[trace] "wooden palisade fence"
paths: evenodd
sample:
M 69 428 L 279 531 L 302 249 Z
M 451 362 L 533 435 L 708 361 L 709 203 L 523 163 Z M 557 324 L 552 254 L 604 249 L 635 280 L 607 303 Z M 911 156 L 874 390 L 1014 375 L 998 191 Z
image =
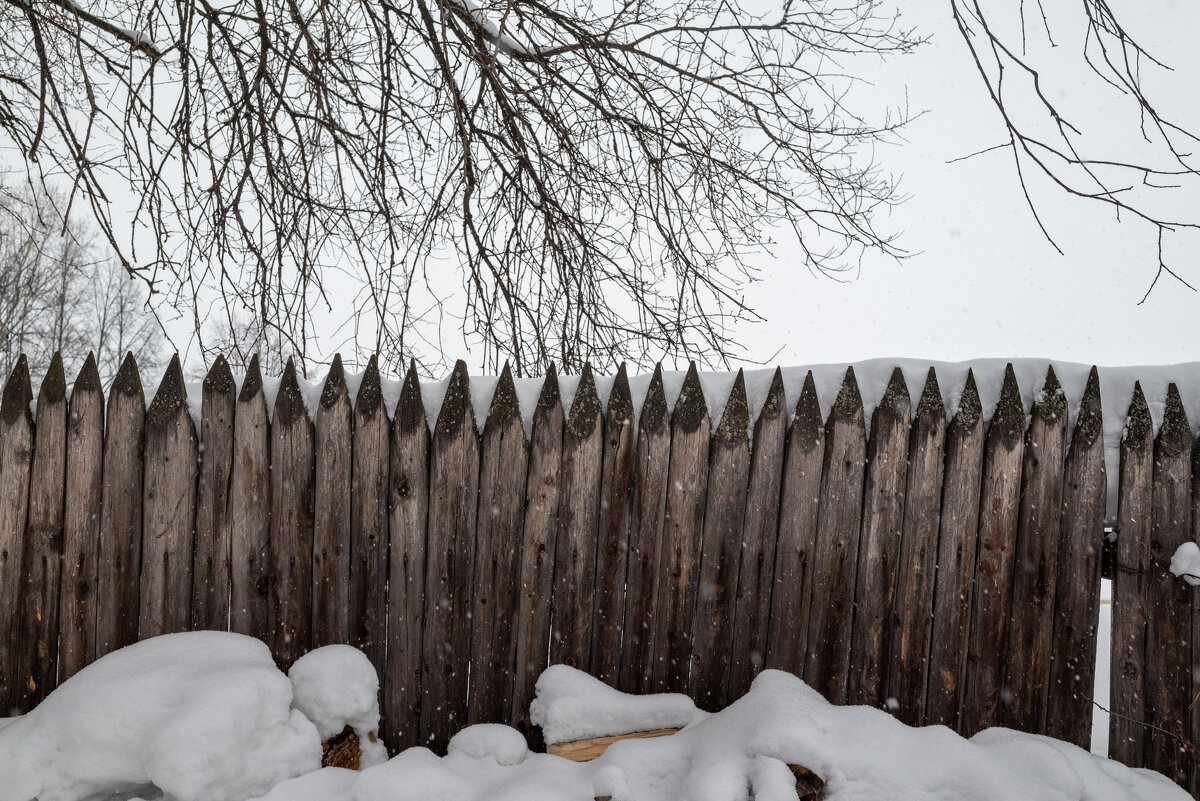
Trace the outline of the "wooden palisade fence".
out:
M 1010 365 L 992 419 L 987 420 L 971 373 L 950 421 L 933 368 L 915 406 L 897 368 L 866 429 L 863 404 L 852 368 L 826 416 L 809 373 L 794 409 L 788 409 L 778 370 L 761 409 L 750 409 L 740 373 L 715 428 L 694 366 L 671 409 L 656 370 L 637 421 L 623 367 L 604 406 L 587 369 L 567 410 L 553 370 L 545 379 L 529 431 L 523 429 L 514 382 L 506 367 L 479 433 L 464 364 L 456 365 L 431 432 L 415 370 L 410 368 L 390 420 L 373 358 L 352 402 L 339 359 L 329 372 L 314 421 L 289 361 L 270 411 L 256 360 L 238 388 L 223 358 L 205 378 L 199 432 L 189 414 L 181 366 L 176 358 L 147 408 L 136 363 L 128 357 L 105 397 L 91 356 L 69 390 L 57 356 L 35 397 L 23 359 L 6 383 L 0 408 L 0 710 L 24 711 L 94 659 L 143 637 L 193 628 L 229 629 L 265 639 L 282 668 L 313 646 L 344 641 L 364 649 L 381 674 L 385 740 L 393 750 L 420 743 L 440 747 L 466 723 L 507 722 L 524 727 L 536 677 L 549 662 L 573 664 L 628 692 L 684 691 L 712 710 L 738 698 L 764 666 L 794 671 L 834 702 L 884 706 L 910 725 L 942 723 L 968 734 L 997 723 L 1089 745 L 1106 480 L 1098 375 L 1092 370 L 1071 432 L 1067 401 L 1051 368 L 1028 416 Z M 1166 570 L 1174 549 L 1200 532 L 1200 461 L 1179 395 L 1171 384 L 1157 435 L 1140 387 L 1136 387 L 1121 448 L 1113 612 L 1111 754 L 1130 765 L 1155 767 L 1186 786 L 1197 781 L 1190 744 L 1197 736 L 1194 592 Z

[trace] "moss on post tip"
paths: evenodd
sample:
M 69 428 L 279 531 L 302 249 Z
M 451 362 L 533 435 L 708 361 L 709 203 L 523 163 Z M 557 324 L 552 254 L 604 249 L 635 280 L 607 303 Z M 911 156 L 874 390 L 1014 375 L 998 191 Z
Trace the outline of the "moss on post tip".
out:
M 1079 414 L 1076 424 L 1072 447 L 1089 447 L 1099 438 L 1103 436 L 1103 420 L 1102 403 L 1097 368 L 1092 365 L 1081 401 Z
M 275 402 L 274 413 L 274 422 L 278 425 L 290 425 L 299 421 L 307 421 L 307 411 L 299 386 L 293 357 L 289 357 L 281 380 Z
M 935 369 L 931 366 L 928 371 L 926 381 L 915 414 L 918 419 L 925 421 L 934 421 L 938 420 L 945 421 L 945 407 Z
M 585 363 L 572 403 L 566 426 L 567 432 L 577 439 L 586 439 L 594 433 L 602 418 L 603 410 L 599 400 L 590 363 Z
M 203 380 L 203 390 L 205 394 L 226 394 L 233 393 L 236 387 L 232 372 L 228 363 L 223 355 L 218 355 Z
M 747 443 L 747 431 L 749 424 L 749 410 L 743 372 L 740 368 L 736 376 L 727 401 L 713 438 L 715 443 L 742 444 Z
M 343 364 L 339 354 L 335 354 L 332 361 L 324 383 L 319 403 L 321 409 L 330 409 L 343 400 L 349 404 L 348 390 L 346 384 Z
M 1173 382 L 1168 385 L 1167 395 L 1165 402 L 1163 422 L 1156 441 L 1156 450 L 1166 457 L 1176 457 L 1191 447 L 1192 442 L 1190 426 L 1177 385 Z
M 0 417 L 6 425 L 12 426 L 23 416 L 30 418 L 29 406 L 33 398 L 27 359 L 25 355 L 21 354 L 3 390 L 3 397 L 0 401 Z
M 415 360 L 411 360 L 403 383 L 394 418 L 394 425 L 399 431 L 410 432 L 421 426 L 428 428 L 419 379 L 416 368 Z
M 662 373 L 661 364 L 657 364 L 650 381 L 640 414 L 639 427 L 649 433 L 659 433 L 668 425 L 669 414 L 665 397 L 665 391 Z
M 257 396 L 261 396 L 263 391 L 262 378 L 258 355 L 254 354 L 247 369 L 238 398 L 238 403 L 248 403 Z
M 434 430 L 434 438 L 455 437 L 466 423 L 474 432 L 475 420 L 470 394 L 469 376 L 466 364 L 463 360 L 458 360 L 450 376 Z
M 357 416 L 361 418 L 368 418 L 374 416 L 383 406 L 381 382 L 376 355 L 372 354 L 369 359 L 361 381 L 355 401 L 355 408 Z
M 992 419 L 989 434 L 989 440 L 994 438 L 1006 449 L 1014 449 L 1024 436 L 1026 424 L 1026 415 L 1012 364 L 1010 362 L 1006 367 L 1000 399 Z
M 807 373 L 797 404 L 788 439 L 807 453 L 822 443 L 824 434 L 824 423 L 811 369 Z

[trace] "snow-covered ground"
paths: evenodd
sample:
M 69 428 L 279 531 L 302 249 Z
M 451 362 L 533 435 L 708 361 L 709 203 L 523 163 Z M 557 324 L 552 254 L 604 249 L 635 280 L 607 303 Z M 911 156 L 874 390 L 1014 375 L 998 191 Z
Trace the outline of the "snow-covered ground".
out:
M 1001 729 L 989 729 L 968 740 L 943 727 L 909 728 L 876 708 L 832 706 L 797 678 L 775 670 L 761 673 L 747 695 L 719 713 L 704 713 L 682 696 L 627 696 L 570 667 L 557 666 L 544 672 L 531 714 L 551 739 L 683 725 L 673 736 L 619 742 L 588 764 L 529 752 L 522 735 L 509 727 L 491 724 L 469 727 L 454 737 L 444 758 L 424 748 L 410 748 L 387 762 L 367 738 L 378 722 L 377 679 L 363 655 L 343 646 L 318 649 L 296 663 L 289 678 L 275 669 L 265 645 L 233 633 L 198 632 L 157 637 L 108 655 L 63 684 L 37 709 L 0 727 L 0 799 L 10 801 L 126 801 L 139 798 L 178 801 L 585 801 L 604 795 L 616 801 L 780 801 L 797 798 L 789 765 L 804 765 L 826 781 L 825 801 L 1183 801 L 1189 796 L 1160 774 L 1128 768 L 1060 741 Z M 364 771 L 321 768 L 321 738 L 351 724 L 364 747 Z

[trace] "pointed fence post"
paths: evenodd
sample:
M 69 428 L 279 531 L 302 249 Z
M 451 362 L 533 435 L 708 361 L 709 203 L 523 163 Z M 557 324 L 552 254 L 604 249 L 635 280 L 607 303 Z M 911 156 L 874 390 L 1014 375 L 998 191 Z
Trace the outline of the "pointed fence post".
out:
M 846 375 L 825 427 L 825 445 L 820 492 L 820 507 L 813 561 L 813 591 L 804 679 L 834 704 L 846 703 L 851 645 L 851 637 L 862 511 L 866 444 L 863 404 L 852 366 Z
M 22 690 L 19 633 L 21 608 L 21 592 L 23 581 L 21 555 L 24 547 L 29 498 L 30 468 L 34 446 L 34 426 L 30 406 L 33 397 L 26 357 L 21 355 L 5 385 L 0 406 L 0 714 L 6 717 L 19 713 Z
M 364 372 L 354 405 L 352 498 L 350 526 L 350 642 L 364 652 L 380 676 L 386 681 L 387 607 L 388 558 L 389 422 L 385 408 L 376 356 L 372 355 Z
M 96 656 L 98 557 L 102 508 L 104 433 L 104 395 L 94 357 L 90 353 L 72 388 L 67 428 L 66 496 L 71 501 L 65 505 L 62 585 L 59 597 L 58 656 L 56 683 L 61 683 L 91 662 Z
M 507 722 L 512 704 L 516 640 L 513 636 L 519 602 L 520 540 L 523 528 L 528 453 L 520 416 L 520 409 L 510 368 L 506 363 L 493 395 L 481 442 L 479 494 L 477 517 L 477 541 L 472 590 L 471 641 L 471 687 L 467 724 Z
M 95 659 L 137 641 L 143 516 L 145 406 L 143 388 L 135 359 L 130 352 L 126 356 L 109 390 L 104 441 L 103 492 L 97 582 L 97 634 Z
M 236 399 L 236 386 L 228 362 L 218 354 L 202 384 L 201 451 L 197 496 L 192 604 L 192 628 L 196 630 L 227 630 L 229 626 L 229 610 L 232 541 L 231 496 L 230 488 L 233 465 Z
M 750 453 L 748 440 L 749 412 L 743 373 L 739 370 L 710 446 L 709 477 L 697 582 L 696 608 L 691 636 L 691 665 L 688 692 L 701 708 L 716 712 L 728 705 L 729 670 L 731 662 L 738 582 L 742 556 L 743 532 L 750 464 Z
M 270 512 L 271 508 L 270 427 L 258 356 L 253 355 L 238 395 L 234 420 L 234 447 L 231 476 L 230 513 L 232 531 L 231 558 L 230 631 L 269 640 L 271 629 L 269 606 L 269 566 Z
M 312 590 L 312 647 L 350 643 L 351 512 L 353 440 L 353 415 L 340 355 L 335 355 L 324 384 L 315 424 L 315 459 L 313 519 Z
M 709 413 L 699 380 L 696 365 L 691 363 L 672 414 L 671 462 L 668 475 L 666 509 L 658 576 L 654 640 L 655 653 L 651 671 L 653 692 L 687 692 L 692 649 L 691 640 L 698 585 L 699 555 L 702 544 L 711 430 Z

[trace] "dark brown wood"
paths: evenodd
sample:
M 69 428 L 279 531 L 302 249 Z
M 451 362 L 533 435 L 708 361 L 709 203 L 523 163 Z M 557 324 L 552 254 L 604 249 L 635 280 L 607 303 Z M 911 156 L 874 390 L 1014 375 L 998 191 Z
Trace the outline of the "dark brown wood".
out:
M 739 370 L 719 423 L 710 443 L 709 477 L 698 573 L 698 587 L 691 639 L 691 667 L 689 677 L 689 694 L 703 710 L 718 711 L 729 704 L 729 677 L 739 574 L 741 566 L 744 522 L 750 465 L 750 453 L 748 440 L 749 412 L 743 373 Z
M 554 586 L 552 597 L 552 633 L 550 641 L 550 662 L 566 664 L 587 671 L 591 660 L 591 630 L 595 597 L 596 557 L 604 441 L 603 408 L 597 396 L 590 365 L 585 365 L 567 418 L 563 439 L 558 524 L 556 539 Z
M 973 374 L 969 369 L 959 405 L 946 433 L 945 459 L 934 594 L 925 719 L 926 724 L 941 724 L 959 730 L 965 678 L 966 654 L 975 570 L 985 429 L 980 400 Z
M 696 365 L 691 363 L 671 417 L 672 440 L 661 551 L 656 589 L 652 666 L 652 689 L 656 692 L 687 692 L 695 605 L 698 589 L 699 556 L 702 542 L 707 489 L 711 427 L 707 405 L 700 385 Z
M 96 659 L 134 642 L 138 636 L 138 626 L 143 510 L 145 407 L 143 387 L 134 357 L 131 353 L 126 356 L 109 390 L 106 414 L 100 544 L 97 572 L 97 614 Z
M 1054 633 L 1051 655 L 1046 734 L 1088 749 L 1091 742 L 1100 588 L 1100 565 L 1107 494 L 1104 454 L 1103 419 L 1098 371 L 1092 366 L 1082 399 L 1064 470 L 1061 534 L 1057 567 Z
M 788 433 L 783 467 L 778 534 L 770 600 L 770 612 L 765 666 L 803 676 L 805 672 L 813 581 L 813 558 L 816 545 L 822 470 L 825 448 L 825 433 L 823 419 L 811 371 L 806 376 Z
M 1192 606 L 1192 682 L 1191 691 L 1193 699 L 1200 698 L 1200 646 L 1196 645 L 1200 642 L 1200 594 L 1193 589 L 1191 594 Z M 1192 444 L 1192 495 L 1191 518 L 1191 540 L 1200 544 L 1200 437 Z M 1189 790 L 1193 798 L 1200 798 L 1200 757 L 1194 749 L 1190 755 L 1191 780 Z M 1190 717 L 1190 740 L 1193 745 L 1200 743 L 1200 702 L 1189 703 Z
M 1127 765 L 1143 766 L 1145 757 L 1145 709 L 1146 627 L 1149 579 L 1148 573 L 1153 495 L 1153 452 L 1154 426 L 1140 383 L 1135 383 L 1126 423 L 1120 446 L 1120 467 L 1118 496 L 1116 572 L 1113 579 L 1111 608 L 1109 756 Z
M 350 617 L 351 534 L 350 530 L 353 445 L 353 414 L 340 355 L 335 355 L 325 381 L 315 421 L 315 470 L 313 514 L 312 597 L 312 647 L 351 642 Z
M 66 498 L 71 500 L 65 505 L 62 578 L 58 609 L 58 651 L 56 683 L 61 683 L 95 659 L 96 646 L 97 577 L 103 485 L 104 423 L 104 396 L 94 357 L 90 353 L 72 388 L 67 428 Z
M 377 360 L 374 354 L 369 360 L 357 393 L 354 410 L 353 469 L 350 547 L 351 551 L 349 600 L 350 610 L 351 642 L 367 656 L 383 681 L 386 677 L 388 549 L 389 423 L 383 399 Z
M 1063 476 L 1066 448 L 1067 400 L 1051 366 L 1041 392 L 1036 397 L 1027 434 L 1022 473 L 1022 489 L 1014 563 L 1011 628 L 1008 643 L 1006 688 L 1013 698 L 1005 711 L 1005 719 L 1010 727 L 1038 734 L 1045 733 L 1053 633 L 1058 551 L 1061 535 Z
M 787 432 L 787 410 L 781 371 L 777 368 L 762 408 L 755 421 L 742 538 L 742 553 L 734 613 L 728 697 L 735 700 L 747 692 L 754 677 L 763 668 L 766 651 L 779 517 L 781 489 Z
M 474 578 L 472 582 L 471 647 L 471 684 L 467 723 L 508 723 L 512 704 L 516 640 L 513 636 L 519 602 L 520 541 L 523 527 L 528 452 L 521 420 L 519 404 L 510 368 L 506 362 L 492 398 L 480 446 L 480 470 Z
M 595 598 L 592 628 L 592 650 L 591 674 L 610 685 L 618 684 L 621 664 L 624 615 L 626 601 L 625 586 L 628 570 L 630 524 L 633 511 L 635 431 L 633 405 L 625 367 L 623 363 L 619 368 L 609 395 L 604 424 L 604 445 L 595 580 Z
M 26 357 L 21 355 L 5 385 L 0 406 L 0 714 L 6 717 L 21 712 L 20 700 L 23 689 L 20 677 L 22 668 L 19 638 L 21 608 L 22 560 L 28 511 L 31 461 L 34 448 L 34 424 L 30 409 L 32 390 Z
M 1015 376 L 1010 364 L 1006 369 L 1000 400 L 990 424 L 986 441 L 975 579 L 967 653 L 966 682 L 961 726 L 964 734 L 971 735 L 982 729 L 1002 723 L 1005 706 L 1012 700 L 1005 688 L 1008 637 L 1012 615 L 1012 585 L 1020 501 L 1022 463 L 1026 417 Z
M 271 495 L 270 446 L 270 426 L 258 358 L 257 354 L 252 358 L 238 395 L 234 423 L 234 447 L 231 478 L 230 513 L 233 536 L 231 547 L 231 593 L 230 630 L 266 640 L 270 633 L 269 594 L 269 553 Z
M 670 454 L 670 425 L 662 378 L 661 365 L 656 365 L 640 412 L 635 453 L 636 465 L 634 486 L 633 515 L 631 519 L 627 563 L 623 649 L 619 689 L 632 693 L 649 693 L 654 648 L 652 623 L 656 615 L 656 586 L 660 560 Z
M 189 411 L 181 366 L 177 354 L 172 359 L 146 414 L 142 557 L 138 633 L 139 639 L 190 629 L 196 486 L 198 470 L 198 438 Z
M 862 514 L 866 441 L 861 395 L 851 366 L 847 371 L 842 387 L 827 420 L 820 492 L 819 520 L 813 556 L 812 573 L 812 591 L 804 680 L 835 704 L 846 702 L 851 644 L 851 634 Z
M 218 355 L 203 382 L 202 393 L 200 474 L 198 482 L 192 592 L 192 628 L 196 630 L 227 630 L 229 625 L 230 574 L 232 533 L 231 498 L 236 400 L 236 387 L 230 367 L 223 356 Z
M 387 667 L 382 685 L 381 730 L 385 742 L 394 752 L 419 744 L 422 674 L 427 517 L 429 498 L 429 453 L 430 435 L 415 365 L 411 362 L 392 421 L 388 484 L 389 512 L 388 524 Z
M 946 413 L 935 371 L 931 366 L 913 419 L 908 445 L 908 467 L 896 587 L 891 619 L 890 657 L 887 672 L 887 695 L 895 701 L 889 707 L 902 722 L 916 727 L 924 721 L 929 676 L 928 672 L 937 570 L 938 541 L 945 457 Z
M 293 359 L 289 358 L 276 397 L 271 428 L 270 474 L 271 484 L 271 510 L 268 552 L 269 592 L 268 596 L 269 644 L 277 664 L 286 671 L 297 658 L 309 650 L 311 644 L 314 498 L 314 442 L 313 429 L 298 383 Z
M 887 695 L 885 681 L 889 658 L 892 627 L 891 618 L 895 596 L 900 549 L 900 535 L 903 530 L 911 404 L 910 395 L 901 370 L 895 367 L 883 395 L 872 416 L 867 455 L 867 473 L 864 489 L 862 525 L 855 583 L 855 618 L 851 634 L 850 666 L 847 684 L 847 703 L 881 707 Z
M 1159 771 L 1186 788 L 1190 780 L 1191 758 L 1184 745 L 1188 740 L 1191 728 L 1189 707 L 1192 703 L 1191 609 L 1192 587 L 1170 572 L 1170 562 L 1177 548 L 1191 538 L 1191 461 L 1192 437 L 1187 417 L 1176 386 L 1173 382 L 1168 388 L 1163 421 L 1154 444 L 1153 502 L 1149 557 L 1147 567 L 1148 589 L 1145 678 L 1146 767 Z
M 471 627 L 470 621 L 479 473 L 479 446 L 466 366 L 460 359 L 449 380 L 432 438 L 429 491 L 428 536 L 420 730 L 424 746 L 443 751 L 451 736 L 465 726 L 467 714 Z
M 55 353 L 40 388 L 36 409 L 34 449 L 30 473 L 28 515 L 23 554 L 21 602 L 18 649 L 21 668 L 19 676 L 19 710 L 28 711 L 52 690 L 56 682 L 58 631 L 58 611 L 63 552 L 63 525 L 66 458 L 67 402 L 66 381 L 60 354 Z

